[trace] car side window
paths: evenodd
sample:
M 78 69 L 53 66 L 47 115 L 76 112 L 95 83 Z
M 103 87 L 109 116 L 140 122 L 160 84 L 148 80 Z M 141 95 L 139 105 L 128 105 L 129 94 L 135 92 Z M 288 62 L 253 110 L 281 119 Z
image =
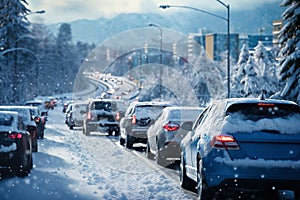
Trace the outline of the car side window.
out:
M 195 122 L 193 126 L 193 130 L 197 128 L 198 126 L 203 120 L 208 112 L 211 108 L 213 106 L 208 106 L 199 116 Z

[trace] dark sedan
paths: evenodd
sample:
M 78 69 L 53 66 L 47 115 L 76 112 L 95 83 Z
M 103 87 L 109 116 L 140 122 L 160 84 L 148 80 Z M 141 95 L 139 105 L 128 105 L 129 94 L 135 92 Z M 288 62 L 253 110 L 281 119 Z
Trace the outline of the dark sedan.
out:
M 278 199 L 279 194 L 279 190 L 289 190 L 293 191 L 297 200 L 300 196 L 300 125 L 300 107 L 294 102 L 280 100 L 248 99 L 227 99 L 212 102 L 201 114 L 191 128 L 188 122 L 183 125 L 185 129 L 191 129 L 186 136 L 182 141 L 182 147 L 180 170 L 180 182 L 182 187 L 189 189 L 193 189 L 197 188 L 198 198 L 205 199 L 212 199 L 219 195 L 223 196 L 235 191 L 252 191 L 253 194 L 261 194 L 267 199 Z
M 11 172 L 17 176 L 27 176 L 30 172 L 32 168 L 32 152 L 31 139 L 30 135 L 26 130 L 25 126 L 21 118 L 17 112 L 5 111 L 0 111 L 0 168 L 8 168 Z

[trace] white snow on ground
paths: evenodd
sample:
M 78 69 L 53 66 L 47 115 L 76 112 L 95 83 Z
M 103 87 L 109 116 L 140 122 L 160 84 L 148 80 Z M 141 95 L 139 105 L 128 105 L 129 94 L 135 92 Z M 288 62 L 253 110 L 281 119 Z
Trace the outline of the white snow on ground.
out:
M 85 200 L 118 199 L 128 200 L 135 199 L 190 199 L 194 198 L 190 194 L 186 193 L 180 188 L 179 183 L 168 177 L 158 168 L 151 166 L 147 162 L 123 147 L 117 145 L 117 137 L 108 138 L 103 135 L 94 135 L 87 137 L 82 134 L 82 130 L 69 130 L 67 126 L 64 122 L 65 117 L 60 107 L 56 107 L 50 114 L 48 124 L 46 125 L 45 138 L 39 140 L 39 152 L 33 154 L 33 158 L 34 168 L 29 176 L 24 178 L 14 177 L 2 174 L 0 181 L 0 200 L 28 200 L 53 200 L 57 199 L 68 200 L 79 199 Z

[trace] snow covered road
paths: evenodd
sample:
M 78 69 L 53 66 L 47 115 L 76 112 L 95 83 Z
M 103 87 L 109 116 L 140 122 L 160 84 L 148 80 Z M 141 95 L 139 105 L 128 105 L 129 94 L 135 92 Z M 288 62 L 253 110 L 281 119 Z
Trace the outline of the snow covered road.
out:
M 61 199 L 65 200 L 76 199 L 88 200 L 105 199 L 168 199 L 195 199 L 195 195 L 189 193 L 182 190 L 179 185 L 176 171 L 171 169 L 163 169 L 144 157 L 142 153 L 138 152 L 134 153 L 119 145 L 118 144 L 118 138 L 114 136 L 109 137 L 97 134 L 87 137 L 83 135 L 81 130 L 69 130 L 67 126 L 64 122 L 64 115 L 60 107 L 56 107 L 50 114 L 44 139 L 39 140 L 39 152 L 35 153 L 33 158 L 34 168 L 29 176 L 24 178 L 12 177 L 8 175 L 2 175 L 0 182 L 0 194 L 1 200 L 7 199 L 12 200 L 16 199 L 31 200 Z

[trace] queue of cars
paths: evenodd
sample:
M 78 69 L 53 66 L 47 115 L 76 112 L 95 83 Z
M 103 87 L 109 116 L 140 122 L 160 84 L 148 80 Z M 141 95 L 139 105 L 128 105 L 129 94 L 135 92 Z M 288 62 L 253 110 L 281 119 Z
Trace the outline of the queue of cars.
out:
M 42 101 L 36 100 L 31 101 L 27 101 L 22 105 L 0 105 L 0 168 L 8 169 L 8 171 L 17 176 L 23 177 L 28 175 L 33 167 L 33 159 L 32 152 L 38 152 L 38 138 L 44 138 L 44 131 L 47 120 L 48 114 L 48 109 L 53 109 L 46 106 L 48 105 Z
M 179 174 L 181 187 L 189 190 L 196 191 L 199 199 L 210 199 L 221 198 L 225 195 L 232 195 L 238 191 L 261 191 L 265 199 L 276 199 L 280 190 L 293 190 L 296 199 L 300 199 L 300 107 L 294 101 L 248 98 L 234 98 L 214 101 L 206 107 L 181 107 L 164 102 L 132 102 L 127 107 L 124 103 L 121 110 L 117 105 L 116 100 L 100 99 L 94 99 L 86 102 L 85 109 L 79 109 L 83 119 L 83 133 L 88 135 L 93 131 L 104 130 L 111 134 L 119 135 L 119 143 L 132 150 L 134 143 L 146 143 L 146 156 L 151 159 L 155 159 L 157 164 L 166 166 L 175 161 L 179 161 L 180 167 Z

